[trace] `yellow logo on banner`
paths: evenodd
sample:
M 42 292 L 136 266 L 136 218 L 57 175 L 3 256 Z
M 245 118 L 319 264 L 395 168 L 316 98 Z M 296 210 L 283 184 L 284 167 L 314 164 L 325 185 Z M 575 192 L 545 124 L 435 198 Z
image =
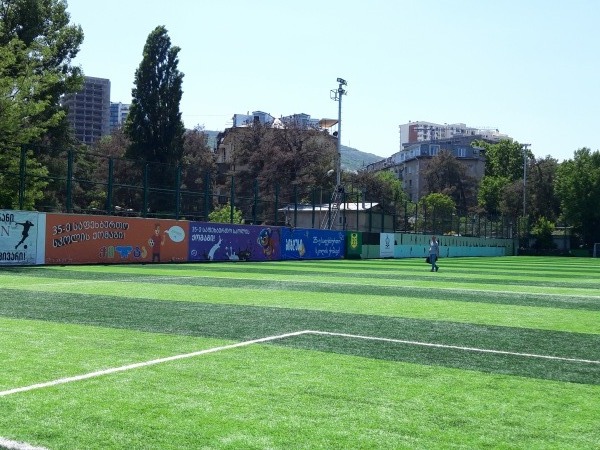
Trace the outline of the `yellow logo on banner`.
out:
M 358 234 L 356 233 L 351 233 L 351 237 L 350 244 L 352 249 L 356 249 L 358 246 Z

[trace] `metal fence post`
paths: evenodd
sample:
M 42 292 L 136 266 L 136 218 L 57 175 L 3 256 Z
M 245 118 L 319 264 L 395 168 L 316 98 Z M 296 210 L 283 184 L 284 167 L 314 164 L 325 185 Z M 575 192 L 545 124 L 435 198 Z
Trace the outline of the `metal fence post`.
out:
M 68 213 L 72 213 L 72 202 L 73 180 L 73 150 L 69 149 L 67 153 L 67 170 L 66 191 L 67 189 L 66 196 L 66 207 Z
M 114 161 L 112 157 L 109 157 L 108 164 L 108 176 L 107 193 L 105 211 L 106 209 L 107 214 L 112 214 L 113 209 L 113 205 L 112 203 L 113 199 L 114 167 Z
M 210 190 L 211 192 L 210 185 L 210 171 L 207 170 L 205 174 L 204 187 L 204 220 L 207 221 L 209 220 L 208 215 L 209 217 L 210 209 L 210 205 L 209 201 L 210 197 Z
M 253 224 L 256 224 L 257 222 L 258 199 L 258 180 L 256 179 L 254 180 L 253 193 L 253 197 L 254 197 L 253 201 L 252 216 L 252 220 Z
M 279 194 L 279 186 L 277 183 L 275 186 L 275 216 L 274 225 L 277 225 L 278 223 L 278 214 Z
M 181 166 L 178 164 L 176 168 L 176 176 L 175 197 L 176 195 L 175 202 L 175 220 L 179 220 L 180 216 L 181 202 Z
M 24 209 L 25 195 L 25 188 L 26 166 L 26 149 L 22 145 L 20 154 L 19 177 L 19 191 L 18 195 L 19 201 L 19 209 L 22 210 Z
M 359 222 L 360 220 L 359 209 L 360 193 L 357 192 L 356 197 L 356 231 L 359 231 Z
M 313 186 L 312 191 L 312 215 L 311 213 L 312 226 L 313 230 L 315 227 L 315 201 L 316 203 L 315 196 L 315 189 Z
M 233 174 L 231 177 L 231 182 L 230 203 L 230 223 L 233 224 L 234 220 L 234 211 L 235 191 L 235 178 Z

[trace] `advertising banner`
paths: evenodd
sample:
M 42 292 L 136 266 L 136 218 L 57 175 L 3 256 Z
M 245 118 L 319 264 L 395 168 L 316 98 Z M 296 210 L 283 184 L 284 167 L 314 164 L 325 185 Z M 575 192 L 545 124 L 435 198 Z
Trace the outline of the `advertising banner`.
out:
M 344 257 L 344 253 L 346 242 L 346 233 L 342 231 L 311 229 L 298 229 L 282 228 L 282 258 L 287 260 L 292 259 L 339 259 Z
M 347 242 L 346 249 L 346 258 L 360 258 L 362 254 L 362 232 L 354 231 L 348 231 L 346 238 Z
M 380 233 L 380 258 L 393 258 L 394 256 L 395 237 L 394 233 Z
M 24 265 L 43 264 L 43 257 L 44 215 L 37 212 L 6 210 L 0 210 L 0 265 Z
M 190 222 L 189 247 L 188 261 L 263 261 L 280 259 L 280 227 L 240 225 L 202 222 Z
M 62 214 L 46 214 L 46 223 L 45 263 L 52 264 L 106 263 L 182 262 L 187 260 L 189 227 L 189 222 L 163 219 L 150 219 L 110 216 L 89 216 Z

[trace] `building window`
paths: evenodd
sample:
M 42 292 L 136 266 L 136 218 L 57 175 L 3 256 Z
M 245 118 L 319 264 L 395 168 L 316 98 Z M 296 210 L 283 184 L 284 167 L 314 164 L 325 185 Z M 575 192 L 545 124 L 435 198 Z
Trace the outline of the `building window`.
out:
M 463 147 L 461 147 L 457 149 L 457 156 L 460 157 L 466 157 L 466 149 Z
M 431 156 L 435 156 L 438 155 L 440 148 L 440 146 L 431 144 L 429 147 L 429 153 Z

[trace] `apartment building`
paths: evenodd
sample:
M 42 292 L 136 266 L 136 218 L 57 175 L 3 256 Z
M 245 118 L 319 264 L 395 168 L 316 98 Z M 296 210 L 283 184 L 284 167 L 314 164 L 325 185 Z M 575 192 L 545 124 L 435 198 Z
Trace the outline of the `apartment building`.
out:
M 431 122 L 422 121 L 410 122 L 406 124 L 399 125 L 400 150 L 405 146 L 412 143 L 436 140 L 450 139 L 456 137 L 480 136 L 492 141 L 499 141 L 503 139 L 510 139 L 507 135 L 499 133 L 499 130 L 492 127 L 470 127 L 462 123 L 446 124 L 439 124 Z
M 67 117 L 75 136 L 80 142 L 90 145 L 98 141 L 101 137 L 110 133 L 110 79 L 90 77 L 85 76 L 82 90 L 76 93 L 65 95 L 61 103 L 67 108 Z
M 111 134 L 114 129 L 122 127 L 124 124 L 128 115 L 129 111 L 131 105 L 118 102 L 110 102 L 110 130 Z
M 485 156 L 483 148 L 471 145 L 476 140 L 492 141 L 480 135 L 472 136 L 457 136 L 447 139 L 441 139 L 407 144 L 402 150 L 383 160 L 370 164 L 366 167 L 366 171 L 375 171 L 388 170 L 394 172 L 402 182 L 403 188 L 411 201 L 417 202 L 422 196 L 426 195 L 424 173 L 431 159 L 443 151 L 449 152 L 465 165 L 468 174 L 478 180 L 484 176 L 485 170 Z

